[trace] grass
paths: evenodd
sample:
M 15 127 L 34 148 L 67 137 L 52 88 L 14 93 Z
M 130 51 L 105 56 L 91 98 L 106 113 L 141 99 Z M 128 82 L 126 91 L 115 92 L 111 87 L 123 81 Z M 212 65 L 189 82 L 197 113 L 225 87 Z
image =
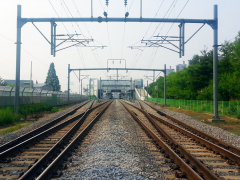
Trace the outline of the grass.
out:
M 24 122 L 25 123 L 20 122 L 22 123 L 16 124 L 16 125 L 1 129 L 0 130 L 0 135 L 12 132 L 22 128 L 29 125 L 30 124 L 32 123 L 28 123 Z
M 240 121 L 239 119 L 227 116 L 220 116 L 220 119 L 222 119 L 226 121 L 227 122 L 221 123 L 216 123 L 208 122 L 208 119 L 211 119 L 213 116 L 213 114 L 201 112 L 189 110 L 183 109 L 181 109 L 173 107 L 164 106 L 165 109 L 169 109 L 169 110 L 185 114 L 194 118 L 207 124 L 221 128 L 231 133 L 238 135 L 240 135 Z
M 4 126 L 4 125 L 16 123 L 18 120 L 19 122 L 20 117 L 19 119 L 19 115 L 14 113 L 12 108 L 10 107 L 6 107 L 5 109 L 1 109 L 0 112 L 0 126 Z
M 30 124 L 34 122 L 19 120 L 19 115 L 18 117 L 17 115 L 18 119 L 17 121 L 7 121 L 7 123 L 5 123 L 6 119 L 2 118 L 7 116 L 6 115 L 4 116 L 2 115 L 6 114 L 6 109 L 8 109 L 7 117 L 9 117 L 8 119 L 13 116 L 12 111 L 13 111 L 12 107 L 9 107 L 9 110 L 8 108 L 4 108 L 0 109 L 0 135 L 12 132 L 22 128 L 29 125 Z M 24 119 L 34 119 L 36 120 L 46 115 L 46 112 L 37 112 L 39 113 L 34 113 L 30 115 L 26 115 L 26 118 Z M 56 112 L 64 110 L 76 104 L 74 104 L 70 105 L 62 106 L 61 108 L 57 107 L 52 107 L 50 112 L 47 112 L 47 114 Z M 1 119 L 4 119 L 4 123 L 1 124 Z M 4 111 L 1 111 L 2 110 Z M 4 114 L 1 114 L 2 113 Z

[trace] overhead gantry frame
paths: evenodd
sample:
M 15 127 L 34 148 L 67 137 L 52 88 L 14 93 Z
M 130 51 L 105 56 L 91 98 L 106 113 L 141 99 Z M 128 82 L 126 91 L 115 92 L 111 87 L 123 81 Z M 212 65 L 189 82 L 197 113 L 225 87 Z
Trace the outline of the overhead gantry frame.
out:
M 155 72 L 156 71 L 160 71 L 164 73 L 164 105 L 166 105 L 166 64 L 164 65 L 164 69 L 149 69 L 133 68 L 92 68 L 76 69 L 70 69 L 70 64 L 68 64 L 68 102 L 69 100 L 70 83 L 70 72 L 73 71 L 77 71 L 81 72 L 79 71 L 94 70 L 105 70 L 109 71 L 112 70 L 116 70 L 118 75 L 118 71 L 121 70 L 128 71 L 128 70 L 145 71 L 151 71 Z
M 21 29 L 23 25 L 29 22 L 33 23 L 36 22 L 50 22 L 53 26 L 57 22 L 100 22 L 98 23 L 105 22 L 154 22 L 158 23 L 162 22 L 169 23 L 178 23 L 182 24 L 184 21 L 184 24 L 189 23 L 194 23 L 207 24 L 211 26 L 213 30 L 213 84 L 214 114 L 213 119 L 220 119 L 218 115 L 218 82 L 217 78 L 218 50 L 218 14 L 217 5 L 214 5 L 214 19 L 184 19 L 162 18 L 142 18 L 142 13 L 139 18 L 127 18 L 129 17 L 121 18 L 112 18 L 106 17 L 104 18 L 100 16 L 96 18 L 92 17 L 86 18 L 21 18 L 21 5 L 18 5 L 17 10 L 17 28 L 16 57 L 16 80 L 15 85 L 16 89 L 15 94 L 15 112 L 18 112 L 19 106 L 19 98 L 20 76 L 20 63 L 21 41 Z M 184 48 L 183 50 L 182 52 L 184 52 Z M 180 41 L 183 42 L 185 41 Z

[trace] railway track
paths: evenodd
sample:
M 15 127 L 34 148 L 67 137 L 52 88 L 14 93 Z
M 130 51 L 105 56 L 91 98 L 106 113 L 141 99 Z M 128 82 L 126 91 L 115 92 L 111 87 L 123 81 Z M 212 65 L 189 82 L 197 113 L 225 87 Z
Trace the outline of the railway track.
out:
M 163 173 L 166 179 L 173 179 L 177 178 L 182 179 L 231 179 L 235 180 L 240 179 L 240 159 L 239 152 L 236 148 L 218 140 L 214 140 L 210 135 L 205 136 L 193 128 L 189 130 L 189 127 L 177 120 L 163 113 L 142 101 L 137 101 L 137 106 L 125 101 L 120 101 L 121 103 L 146 133 L 142 131 L 139 135 L 148 147 L 151 154 L 150 156 L 154 156 L 155 162 L 159 168 L 159 173 Z M 0 154 L 0 179 L 19 179 L 23 180 L 36 179 L 42 180 L 59 177 L 67 170 L 69 161 L 73 161 L 72 152 L 77 151 L 83 146 L 84 149 L 87 143 L 81 144 L 90 135 L 86 136 L 95 123 L 108 108 L 112 101 L 108 101 L 101 103 L 94 101 L 90 101 L 77 108 L 54 121 L 56 123 L 40 127 L 42 131 L 36 133 L 29 138 L 25 137 L 25 139 L 20 142 L 21 137 L 17 140 L 13 141 L 0 147 L 2 150 Z M 95 132 L 92 132 L 91 138 Z
M 29 132 L 33 136 L 29 138 L 25 137 L 21 137 L 16 140 L 2 146 L 2 150 L 0 154 L 0 179 L 45 179 L 49 179 L 53 176 L 57 176 L 60 175 L 57 170 L 60 168 L 65 168 L 63 162 L 69 154 L 69 153 L 84 136 L 94 123 L 102 114 L 106 109 L 112 101 L 102 103 L 92 108 L 94 101 L 85 103 L 86 112 L 81 108 L 76 109 L 72 112 L 68 113 L 62 117 L 58 118 L 58 120 L 54 120 L 54 124 L 45 125 L 39 129 L 35 132 Z M 11 145 L 13 147 L 6 148 Z
M 74 109 L 66 113 L 50 122 L 37 128 L 11 141 L 0 146 L 0 152 L 2 152 L 30 138 L 36 135 L 45 130 L 50 128 L 55 125 L 65 120 L 66 120 L 72 116 L 79 114 L 82 114 L 80 113 L 86 110 L 84 109 L 91 107 L 93 103 L 93 101 L 86 101 L 78 106 Z
M 186 130 L 188 127 L 183 128 L 176 124 L 177 120 L 174 119 L 174 124 L 164 119 L 167 115 L 163 113 L 140 101 L 139 102 L 140 108 L 125 102 L 120 101 L 132 116 L 155 141 L 159 145 L 159 150 L 165 154 L 164 157 L 168 157 L 174 163 L 170 167 L 175 170 L 175 177 L 179 178 L 198 179 L 240 179 L 239 170 L 240 161 L 239 150 L 225 143 L 218 140 L 214 141 L 213 137 L 205 136 L 193 128 L 192 131 Z M 173 118 L 169 117 L 168 118 L 172 121 Z M 184 124 L 180 125 L 184 127 Z M 165 177 L 168 177 L 167 173 Z

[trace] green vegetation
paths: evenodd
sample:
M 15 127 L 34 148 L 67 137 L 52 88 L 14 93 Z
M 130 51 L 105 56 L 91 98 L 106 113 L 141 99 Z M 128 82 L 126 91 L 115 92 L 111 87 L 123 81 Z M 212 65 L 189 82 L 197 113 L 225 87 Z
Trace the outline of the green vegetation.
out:
M 213 113 L 213 101 L 201 100 L 192 100 L 174 99 L 167 99 L 166 102 L 168 106 L 175 107 L 181 109 L 183 109 L 197 111 L 209 113 Z M 240 102 L 230 101 L 219 101 L 218 104 L 219 111 L 219 115 L 223 115 L 233 117 L 240 119 Z M 159 104 L 164 104 L 164 100 L 163 98 L 159 98 L 158 101 Z M 149 101 L 153 102 L 157 102 L 157 98 L 148 98 Z
M 59 109 L 58 107 L 54 107 L 50 105 L 34 104 L 30 104 L 32 105 L 20 105 L 19 112 L 19 114 L 15 114 L 14 112 L 14 108 L 12 107 L 1 107 L 0 110 L 0 126 L 3 126 L 8 124 L 12 124 L 17 122 L 21 119 L 20 118 L 26 119 L 28 115 L 38 114 L 44 112 L 55 112 L 59 111 Z
M 96 99 L 98 98 L 94 95 L 88 95 L 88 99 Z
M 59 108 L 57 107 L 53 107 L 51 111 L 52 112 L 58 112 L 59 110 Z
M 221 119 L 223 119 L 227 121 L 223 123 L 216 123 L 210 122 L 207 120 L 212 118 L 212 114 L 199 112 L 195 111 L 188 110 L 184 109 L 181 109 L 173 107 L 163 107 L 172 111 L 173 111 L 186 114 L 187 115 L 193 117 L 198 120 L 207 124 L 221 128 L 231 133 L 238 135 L 240 135 L 240 130 L 239 132 L 240 126 L 240 121 L 238 119 L 227 116 L 222 116 L 221 114 Z
M 52 110 L 53 108 L 53 106 L 49 105 L 36 104 L 32 104 L 30 105 L 21 105 L 19 109 L 19 114 L 20 114 L 22 118 L 26 119 L 28 115 L 30 115 L 38 113 L 47 111 L 48 112 Z
M 198 100 L 213 100 L 213 54 L 212 50 L 208 51 L 206 50 L 202 50 L 200 55 L 194 55 L 188 67 L 181 71 L 170 73 L 167 77 L 167 90 L 166 94 L 168 99 L 175 99 Z M 240 97 L 240 57 L 240 31 L 234 42 L 225 42 L 219 50 L 218 75 L 219 87 L 218 91 L 219 97 L 218 96 L 219 101 L 239 101 Z M 158 97 L 163 98 L 163 93 L 164 77 L 159 77 L 156 82 L 150 84 L 149 88 L 149 94 L 153 97 L 157 98 L 157 93 L 154 87 L 158 85 L 159 91 Z M 234 107 L 230 107 L 229 111 L 235 111 Z
M 0 126 L 4 126 L 5 125 L 14 123 L 18 121 L 19 121 L 20 118 L 18 114 L 16 114 L 13 112 L 13 108 L 11 107 L 7 107 L 3 109 L 0 109 Z
M 206 50 L 202 50 L 200 55 L 194 55 L 190 64 L 188 67 L 181 71 L 170 73 L 167 77 L 167 98 L 172 99 L 200 100 L 213 100 L 213 54 L 212 50 L 208 51 Z M 238 101 L 240 98 L 240 58 L 240 31 L 234 42 L 225 42 L 219 50 L 218 74 L 219 88 L 219 101 Z M 149 94 L 153 97 L 157 97 L 154 87 L 158 85 L 159 91 L 159 97 L 163 97 L 163 92 L 164 78 L 160 76 L 155 83 L 151 83 L 149 87 Z
M 45 84 L 46 84 L 53 88 L 53 91 L 60 91 L 60 86 L 58 76 L 56 75 L 56 71 L 54 65 L 54 63 L 51 63 L 48 71 L 48 74 L 46 78 Z
M 22 128 L 30 124 L 31 123 L 26 123 L 28 124 L 19 124 L 15 126 L 7 128 L 7 129 L 0 132 L 0 134 L 4 134 L 12 132 Z

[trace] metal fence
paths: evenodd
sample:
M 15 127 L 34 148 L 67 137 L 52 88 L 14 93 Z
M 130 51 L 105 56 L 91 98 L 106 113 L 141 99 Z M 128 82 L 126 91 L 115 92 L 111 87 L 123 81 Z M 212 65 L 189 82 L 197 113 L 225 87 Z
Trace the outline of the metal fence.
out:
M 69 103 L 68 101 L 68 97 L 67 93 L 65 93 L 57 91 L 51 91 L 36 89 L 24 88 L 20 88 L 19 92 L 20 104 L 47 104 L 55 106 L 58 105 L 62 105 L 77 102 L 81 100 L 86 100 L 89 98 L 86 96 L 82 96 L 79 94 L 70 94 L 69 97 Z M 15 87 L 1 86 L 0 87 L 0 106 L 12 106 L 14 105 L 15 91 Z
M 203 100 L 191 100 L 173 99 L 167 99 L 167 105 L 174 107 L 179 108 L 197 111 L 204 112 L 213 113 L 213 101 Z M 223 115 L 240 118 L 240 102 L 234 101 L 218 101 L 218 107 L 219 115 Z M 164 99 L 162 98 L 158 98 L 158 103 L 163 104 L 164 104 Z M 148 100 L 153 102 L 157 102 L 157 98 L 148 98 Z

